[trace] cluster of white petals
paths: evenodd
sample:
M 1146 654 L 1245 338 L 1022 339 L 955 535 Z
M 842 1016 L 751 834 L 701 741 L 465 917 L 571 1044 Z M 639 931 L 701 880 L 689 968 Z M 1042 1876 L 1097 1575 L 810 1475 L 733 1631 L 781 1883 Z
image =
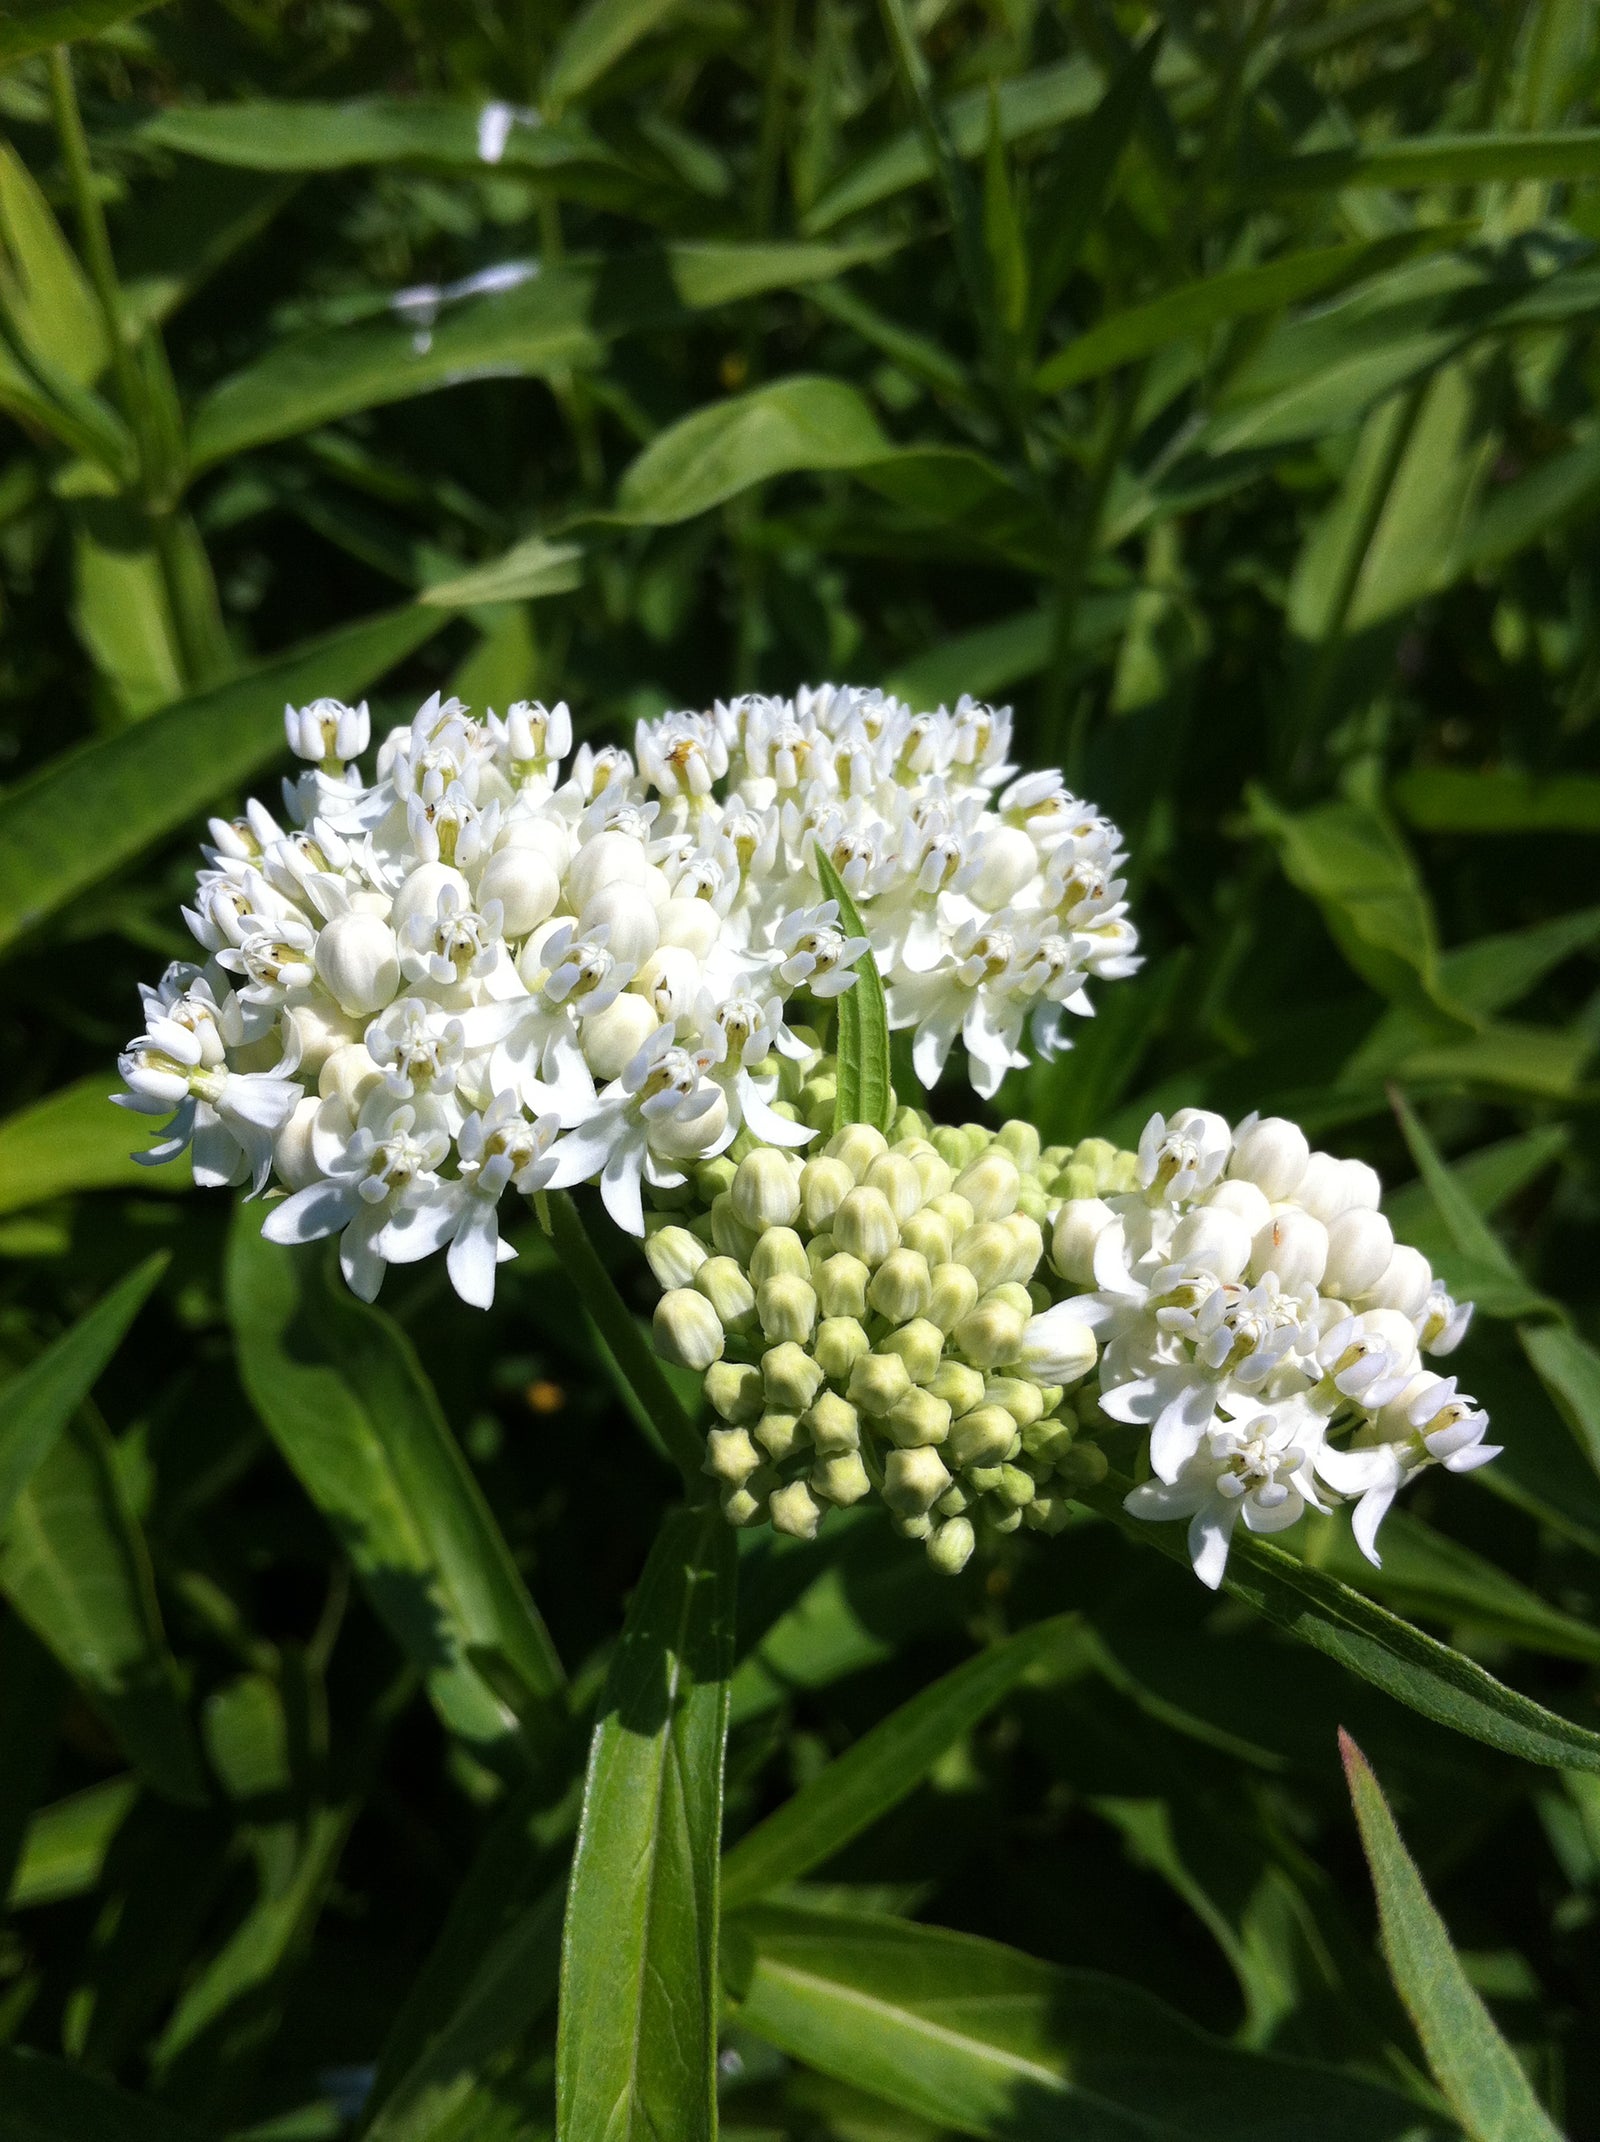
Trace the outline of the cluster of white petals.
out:
M 289 744 L 309 765 L 284 791 L 280 816 L 253 801 L 237 821 L 214 820 L 188 923 L 202 953 L 145 993 L 146 1027 L 120 1058 L 127 1107 L 173 1118 L 155 1159 L 191 1148 L 198 1182 L 286 1188 L 265 1223 L 271 1239 L 294 1243 L 337 1233 L 347 1282 L 370 1300 L 389 1265 L 444 1250 L 461 1297 L 486 1305 L 505 1256 L 496 1212 L 502 1195 L 595 1180 L 618 1223 L 642 1234 L 644 1189 L 670 1190 L 738 1137 L 797 1147 L 812 1139 L 785 1096 L 818 1055 L 813 1023 L 847 987 L 869 942 L 886 985 L 892 1026 L 913 1029 L 917 1074 L 932 1085 L 959 1037 L 977 1090 L 991 1096 L 1008 1067 L 1062 1046 L 1065 1015 L 1087 1013 L 1086 980 L 1127 974 L 1137 964 L 1116 829 L 1049 774 L 1013 778 L 1007 715 L 969 701 L 928 714 L 877 692 L 825 686 L 789 701 L 754 697 L 640 724 L 634 752 L 574 746 L 568 708 L 521 704 L 482 721 L 437 694 L 381 744 L 370 782 L 354 763 L 370 743 L 368 711 L 327 700 L 285 712 Z M 865 935 L 850 935 L 820 879 L 819 847 L 848 889 Z
M 1284 1119 L 1250 1117 L 1235 1130 L 1213 1113 L 1189 1109 L 1148 1122 L 1138 1153 L 1138 1188 L 1123 1195 L 1069 1198 L 1053 1217 L 1053 1263 L 1067 1283 L 1089 1288 L 1066 1305 L 1100 1337 L 1099 1407 L 1110 1419 L 1147 1429 L 1149 1477 L 1126 1497 L 1126 1508 L 1140 1519 L 1187 1519 L 1194 1569 L 1210 1587 L 1220 1584 L 1236 1523 L 1263 1534 L 1286 1529 L 1305 1510 L 1354 1498 L 1353 1532 L 1364 1554 L 1377 1563 L 1376 1530 L 1399 1490 L 1431 1465 L 1464 1473 L 1498 1454 L 1485 1440 L 1487 1413 L 1421 1359 L 1449 1354 L 1462 1339 L 1471 1310 L 1452 1301 L 1417 1250 L 1397 1242 L 1379 1209 L 1381 1184 L 1369 1166 L 1312 1150 L 1302 1130 Z

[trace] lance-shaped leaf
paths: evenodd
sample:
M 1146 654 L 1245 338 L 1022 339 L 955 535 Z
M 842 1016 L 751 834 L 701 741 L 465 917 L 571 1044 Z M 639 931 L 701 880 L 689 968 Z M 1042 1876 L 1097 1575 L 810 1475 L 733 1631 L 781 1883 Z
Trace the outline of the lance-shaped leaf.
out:
M 108 1096 L 114 1083 L 110 1073 L 91 1074 L 0 1121 L 0 1215 L 80 1190 L 116 1187 L 171 1192 L 189 1189 L 192 1179 L 187 1168 L 150 1168 L 134 1156 L 153 1142 L 156 1125 L 150 1120 L 113 1107 Z
M 0 2101 L 5 2107 L 7 2129 L 16 2142 L 207 2142 L 206 2133 L 173 2110 L 146 2096 L 135 2096 L 79 2066 L 25 2048 L 15 2047 L 0 2051 Z
M 1340 1746 L 1351 1796 L 1378 1902 L 1383 1949 L 1394 1982 L 1418 2032 L 1432 2074 L 1472 2142 L 1560 2142 L 1559 2133 L 1541 2107 L 1518 2060 L 1499 2033 L 1469 1979 L 1395 1823 L 1374 1773 L 1356 1744 L 1341 1729 Z
M 892 1119 L 895 1097 L 891 1081 L 889 1033 L 885 992 L 870 946 L 856 962 L 854 983 L 837 998 L 837 1084 L 835 1128 L 859 1122 L 887 1132 Z M 853 937 L 866 934 L 849 891 L 819 844 L 815 850 L 819 877 L 826 895 L 838 903 L 842 930 Z
M 1270 168 L 1260 180 L 1260 190 L 1270 194 L 1343 190 L 1355 188 L 1416 189 L 1511 183 L 1529 179 L 1578 179 L 1600 175 L 1600 128 L 1541 133 L 1435 134 L 1414 139 L 1301 154 Z
M 563 1950 L 557 2065 L 557 2120 L 564 2142 L 710 2142 L 715 2133 L 716 1969 L 720 1835 L 733 1629 L 734 1535 L 714 1506 L 672 1515 L 662 1527 L 629 1612 L 592 1741 L 581 1827 L 571 1878 Z

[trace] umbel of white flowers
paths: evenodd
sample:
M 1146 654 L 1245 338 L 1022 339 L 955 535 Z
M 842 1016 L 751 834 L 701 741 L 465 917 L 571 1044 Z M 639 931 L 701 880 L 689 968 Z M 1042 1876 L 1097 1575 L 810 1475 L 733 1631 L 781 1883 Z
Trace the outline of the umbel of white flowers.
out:
M 1088 1012 L 1085 981 L 1132 972 L 1137 938 L 1125 912 L 1118 831 L 1050 772 L 1013 778 L 1008 715 L 971 702 L 921 713 L 879 692 L 825 686 L 785 700 L 751 697 L 638 725 L 635 753 L 573 745 L 568 708 L 521 705 L 481 721 L 437 694 L 381 744 L 371 782 L 353 764 L 369 743 L 368 711 L 327 700 L 285 712 L 288 741 L 309 766 L 284 788 L 281 817 L 253 800 L 235 821 L 214 820 L 188 923 L 203 955 L 145 991 L 145 1029 L 120 1057 L 126 1107 L 173 1118 L 153 1161 L 191 1150 L 198 1183 L 284 1187 L 264 1231 L 281 1243 L 337 1234 L 347 1283 L 370 1300 L 388 1266 L 445 1248 L 456 1291 L 480 1306 L 493 1298 L 502 1194 L 595 1181 L 618 1223 L 641 1233 L 643 1188 L 668 1189 L 746 1130 L 767 1144 L 805 1144 L 815 1134 L 776 1106 L 817 1058 L 816 1038 L 796 1028 L 848 988 L 869 942 L 886 985 L 891 1026 L 913 1029 L 917 1073 L 932 1085 L 958 1036 L 976 1089 L 990 1096 L 1029 1038 L 1046 1055 L 1062 1044 L 1065 1015 Z M 865 935 L 848 935 L 818 879 L 819 846 L 851 893 Z

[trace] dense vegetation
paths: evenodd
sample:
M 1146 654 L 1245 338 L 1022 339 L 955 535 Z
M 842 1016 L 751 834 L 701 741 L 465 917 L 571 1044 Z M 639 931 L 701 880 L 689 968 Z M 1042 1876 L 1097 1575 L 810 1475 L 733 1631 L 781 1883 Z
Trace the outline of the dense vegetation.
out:
M 559 2058 L 566 2139 L 709 2133 L 714 1770 L 732 1645 L 719 2069 L 723 2134 L 777 2139 L 1534 2136 L 1551 2132 L 1465 1985 L 1476 1987 L 1559 2128 L 1599 2129 L 1600 1284 L 1595 1257 L 1600 654 L 1600 253 L 1594 0 L 972 0 L 228 1 L 27 3 L 0 21 L 0 949 L 8 959 L 0 1130 L 0 1893 L 0 2133 L 37 2137 L 536 2137 L 553 2128 L 562 1912 L 592 1732 L 600 1731 Z M 761 1535 L 702 1611 L 682 1573 L 704 1549 L 627 1373 L 635 1327 L 527 1218 L 487 1319 L 456 1303 L 436 1262 L 395 1272 L 374 1315 L 328 1287 L 317 1252 L 264 1252 L 246 1215 L 128 1161 L 129 1122 L 104 1104 L 140 981 L 189 948 L 178 915 L 203 817 L 277 783 L 285 698 L 370 695 L 379 732 L 438 687 L 481 707 L 565 697 L 582 738 L 628 742 L 637 716 L 827 676 L 1014 703 L 1021 763 L 1059 766 L 1126 829 L 1147 960 L 1062 1060 L 1012 1077 L 996 1113 L 1128 1144 L 1154 1107 L 1277 1111 L 1384 1173 L 1398 1226 L 1480 1310 L 1458 1366 L 1507 1448 L 1486 1472 L 1424 1480 L 1368 1568 L 1340 1525 L 1310 1518 L 1218 1600 L 1155 1548 L 1095 1516 L 942 1579 L 870 1517 L 803 1547 Z M 1335 1737 L 1344 1725 L 1369 1757 L 1458 1950 L 1456 1977 L 1357 1757 L 1351 1775 L 1390 1930 L 1391 1985 Z M 594 1239 L 633 1311 L 653 1295 L 641 1259 L 587 1204 Z M 932 1105 L 954 1121 L 974 1107 L 954 1075 Z

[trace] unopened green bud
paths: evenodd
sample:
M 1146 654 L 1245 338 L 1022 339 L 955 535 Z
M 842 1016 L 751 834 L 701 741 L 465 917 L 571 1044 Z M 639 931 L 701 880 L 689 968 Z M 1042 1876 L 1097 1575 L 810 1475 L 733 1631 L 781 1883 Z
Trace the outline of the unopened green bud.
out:
M 899 1144 L 915 1139 L 926 1142 L 929 1134 L 930 1122 L 925 1112 L 921 1111 L 909 1104 L 898 1107 L 892 1122 L 890 1135 L 892 1143 Z
M 904 1517 L 923 1516 L 950 1485 L 950 1474 L 936 1450 L 928 1446 L 909 1449 L 895 1449 L 887 1454 L 884 1464 L 884 1500 L 893 1511 Z
M 953 1576 L 961 1573 L 975 1549 L 976 1541 L 973 1525 L 964 1517 L 956 1516 L 938 1525 L 927 1540 L 927 1551 L 930 1562 L 941 1573 Z
M 738 1486 L 724 1485 L 720 1493 L 720 1504 L 723 1516 L 730 1525 L 741 1528 L 749 1526 L 765 1513 L 766 1497 L 746 1483 Z
M 825 1458 L 814 1466 L 809 1477 L 812 1488 L 829 1502 L 844 1507 L 851 1506 L 870 1493 L 871 1482 L 859 1453 L 853 1451 Z
M 972 1499 L 963 1483 L 958 1480 L 942 1495 L 934 1506 L 936 1516 L 947 1518 L 963 1514 L 971 1507 Z
M 827 1156 L 841 1159 L 850 1169 L 857 1182 L 863 1181 L 870 1164 L 888 1150 L 888 1141 L 881 1132 L 866 1124 L 851 1124 L 838 1131 L 825 1148 Z
M 955 1175 L 948 1163 L 931 1144 L 924 1142 L 913 1152 L 908 1155 L 916 1169 L 922 1190 L 924 1203 L 953 1191 Z
M 948 1224 L 940 1214 L 924 1209 L 914 1215 L 901 1226 L 901 1249 L 915 1251 L 925 1259 L 930 1267 L 948 1261 L 952 1253 L 952 1236 Z
M 1032 1314 L 1036 1316 L 1044 1314 L 1051 1307 L 1051 1296 L 1049 1288 L 1044 1282 L 1036 1280 L 1029 1283 L 1026 1290 Z
M 1008 1462 L 1020 1448 L 1020 1437 L 1014 1420 L 1002 1406 L 984 1404 L 953 1421 L 946 1445 L 951 1460 L 964 1470 Z
M 1015 1508 L 1021 1509 L 1033 1500 L 1036 1490 L 1036 1484 L 1030 1474 L 1022 1467 L 1009 1463 L 1002 1466 L 998 1492 L 1002 1500 Z
M 832 1125 L 836 1111 L 837 1095 L 837 1079 L 831 1074 L 819 1074 L 805 1081 L 800 1090 L 800 1108 L 802 1119 L 813 1130 L 826 1130 Z
M 1000 1298 L 998 1289 L 987 1296 L 957 1325 L 953 1336 L 960 1349 L 975 1366 L 984 1369 L 998 1368 L 1012 1361 L 1021 1346 L 1028 1318 L 1011 1304 Z
M 1071 1165 L 1091 1170 L 1095 1181 L 1095 1194 L 1104 1195 L 1109 1188 L 1118 1156 L 1118 1150 L 1111 1142 L 1099 1137 L 1089 1137 L 1078 1142 L 1071 1155 Z
M 823 1371 L 798 1343 L 789 1341 L 774 1346 L 763 1355 L 761 1365 L 764 1387 L 769 1406 L 777 1410 L 802 1414 L 812 1404 L 824 1380 Z
M 791 1340 L 804 1344 L 810 1340 L 817 1318 L 817 1295 L 807 1280 L 788 1274 L 781 1274 L 761 1282 L 756 1295 L 757 1310 L 764 1338 L 770 1343 Z
M 720 1195 L 730 1190 L 736 1171 L 736 1164 L 725 1154 L 696 1164 L 693 1171 L 695 1187 L 701 1202 L 708 1206 Z
M 847 1381 L 856 1360 L 870 1350 L 870 1341 L 860 1321 L 856 1317 L 826 1317 L 818 1326 L 812 1349 L 813 1356 L 831 1382 L 842 1383 Z
M 1095 1443 L 1085 1441 L 1075 1443 L 1056 1463 L 1056 1477 L 1068 1491 L 1098 1485 L 1105 1478 L 1108 1468 L 1107 1454 Z
M 707 1434 L 707 1455 L 703 1468 L 706 1473 L 722 1482 L 735 1486 L 742 1485 L 763 1461 L 744 1426 L 714 1429 Z
M 814 1539 L 823 1513 L 806 1483 L 797 1480 L 771 1494 L 768 1499 L 768 1508 L 771 1522 L 775 1530 L 806 1541 Z
M 925 1542 L 931 1538 L 934 1528 L 934 1520 L 926 1512 L 908 1516 L 891 1513 L 891 1524 L 896 1533 L 902 1538 L 910 1541 Z
M 772 1226 L 760 1235 L 750 1258 L 748 1268 L 752 1283 L 759 1288 L 764 1281 L 781 1276 L 791 1276 L 809 1282 L 811 1269 L 805 1246 L 799 1234 L 787 1226 Z
M 1076 1433 L 1076 1421 L 1054 1414 L 1022 1428 L 1023 1450 L 1030 1458 L 1054 1468 L 1072 1446 Z
M 986 1503 L 982 1513 L 989 1531 L 998 1534 L 1011 1534 L 1018 1530 L 1023 1521 L 1023 1509 L 1000 1502 L 996 1504 Z
M 753 1230 L 789 1226 L 800 1212 L 799 1168 L 785 1153 L 774 1147 L 761 1147 L 740 1159 L 730 1192 L 738 1217 Z
M 1080 1203 L 1098 1197 L 1098 1179 L 1094 1170 L 1077 1163 L 1069 1163 L 1058 1170 L 1052 1185 L 1055 1196 L 1068 1203 Z
M 1104 1195 L 1128 1195 L 1140 1189 L 1140 1161 L 1136 1151 L 1118 1151 L 1109 1172 L 1110 1180 Z
M 985 1293 L 1008 1280 L 1015 1264 L 1018 1246 L 1005 1222 L 989 1221 L 976 1224 L 957 1239 L 953 1258 L 972 1272 L 981 1293 Z
M 856 1256 L 840 1251 L 829 1257 L 814 1277 L 821 1307 L 825 1316 L 864 1319 L 867 1313 L 866 1289 L 871 1275 L 868 1266 Z
M 719 1361 L 706 1370 L 704 1385 L 706 1397 L 716 1411 L 725 1421 L 737 1425 L 748 1425 L 760 1416 L 763 1404 L 763 1387 L 759 1371 L 750 1365 Z
M 926 1315 L 942 1332 L 949 1333 L 974 1309 L 980 1297 L 979 1282 L 964 1264 L 949 1262 L 935 1266 L 931 1274 L 932 1286 Z
M 968 1200 L 979 1222 L 1004 1219 L 1014 1211 L 1020 1188 L 1020 1173 L 1011 1156 L 998 1147 L 993 1147 L 958 1176 L 955 1186 L 956 1192 Z
M 842 1199 L 855 1185 L 855 1175 L 843 1160 L 822 1154 L 806 1162 L 801 1172 L 800 1185 L 802 1207 L 806 1223 L 814 1232 L 829 1227 Z
M 927 1319 L 914 1319 L 880 1339 L 878 1350 L 882 1353 L 897 1356 L 903 1361 L 911 1381 L 919 1386 L 930 1383 L 937 1374 L 943 1357 L 944 1337 L 937 1326 Z
M 712 1239 L 716 1250 L 723 1255 L 732 1257 L 742 1264 L 747 1264 L 759 1237 L 739 1217 L 730 1193 L 723 1192 L 714 1199 L 711 1206 Z
M 899 1228 L 889 1201 L 880 1190 L 859 1186 L 845 1196 L 834 1216 L 833 1231 L 841 1250 L 857 1257 L 874 1269 L 899 1245 Z
M 953 1415 L 958 1417 L 970 1412 L 985 1402 L 986 1383 L 983 1375 L 969 1366 L 947 1358 L 927 1387 L 935 1396 L 944 1400 L 950 1407 Z
M 858 1449 L 860 1441 L 859 1417 L 856 1407 L 833 1391 L 823 1390 L 805 1417 L 805 1426 L 809 1429 L 812 1441 L 820 1455 L 829 1456 Z
M 1009 1412 L 1019 1428 L 1026 1430 L 1041 1418 L 1044 1409 L 1039 1385 L 1016 1377 L 990 1376 L 985 1385 L 984 1397 L 986 1402 L 1001 1405 Z
M 705 1246 L 683 1226 L 667 1223 L 646 1234 L 645 1255 L 657 1283 L 664 1291 L 688 1286 L 708 1255 Z
M 1017 1215 L 1026 1217 L 1042 1230 L 1048 1220 L 1052 1205 L 1052 1200 L 1043 1183 L 1030 1176 L 1024 1176 L 1018 1200 Z
M 953 1242 L 957 1240 L 976 1222 L 970 1202 L 952 1191 L 931 1199 L 925 1209 L 944 1219 L 950 1228 Z
M 1041 1141 L 1037 1129 L 1025 1120 L 1011 1119 L 1004 1124 L 997 1134 L 996 1142 L 1010 1155 L 1021 1173 L 1025 1174 L 1035 1169 L 1041 1156 Z
M 814 1283 L 822 1268 L 831 1256 L 838 1254 L 836 1243 L 830 1229 L 808 1237 L 805 1246 L 808 1264 Z
M 1033 1290 L 1016 1282 L 1003 1282 L 992 1290 L 992 1298 L 1016 1309 L 1025 1318 L 1035 1313 L 1035 1304 Z
M 775 1464 L 780 1463 L 788 1457 L 802 1440 L 799 1416 L 791 1412 L 768 1411 L 763 1413 L 754 1430 L 754 1437 Z
M 1058 1534 L 1073 1520 L 1070 1500 L 1064 1495 L 1037 1494 L 1023 1511 L 1024 1524 L 1048 1535 Z
M 1000 1462 L 968 1466 L 964 1473 L 963 1478 L 976 1497 L 994 1494 L 999 1490 L 1003 1468 Z
M 965 1166 L 968 1158 L 962 1134 L 958 1127 L 944 1124 L 936 1124 L 930 1134 L 930 1141 L 941 1158 L 954 1170 Z
M 905 1363 L 896 1353 L 870 1353 L 860 1357 L 852 1367 L 847 1388 L 849 1398 L 853 1404 L 874 1418 L 882 1418 L 911 1387 L 911 1380 Z
M 894 1251 L 881 1263 L 868 1286 L 867 1298 L 871 1307 L 890 1322 L 898 1325 L 923 1315 L 931 1299 L 932 1289 L 931 1276 L 926 1259 L 916 1252 L 903 1247 Z
M 1019 1210 L 1003 1223 L 1014 1245 L 1013 1263 L 1007 1278 L 1025 1284 L 1033 1279 L 1044 1254 L 1044 1239 L 1042 1230 L 1037 1220 Z
M 656 1304 L 653 1319 L 653 1335 L 657 1352 L 667 1361 L 702 1373 L 721 1358 L 724 1348 L 724 1329 L 715 1309 L 703 1295 L 691 1288 L 678 1288 L 665 1293 Z
M 949 1404 L 925 1389 L 913 1388 L 896 1401 L 886 1417 L 887 1429 L 898 1446 L 909 1448 L 943 1443 L 948 1435 L 952 1416 Z
M 887 1200 L 897 1224 L 902 1224 L 923 1206 L 924 1198 L 920 1178 L 912 1162 L 904 1156 L 889 1152 L 872 1161 L 863 1178 L 864 1186 L 879 1190 Z
M 695 1277 L 694 1288 L 712 1307 L 726 1331 L 753 1331 L 755 1324 L 755 1292 L 745 1272 L 734 1258 L 724 1254 L 708 1258 L 700 1267 Z

